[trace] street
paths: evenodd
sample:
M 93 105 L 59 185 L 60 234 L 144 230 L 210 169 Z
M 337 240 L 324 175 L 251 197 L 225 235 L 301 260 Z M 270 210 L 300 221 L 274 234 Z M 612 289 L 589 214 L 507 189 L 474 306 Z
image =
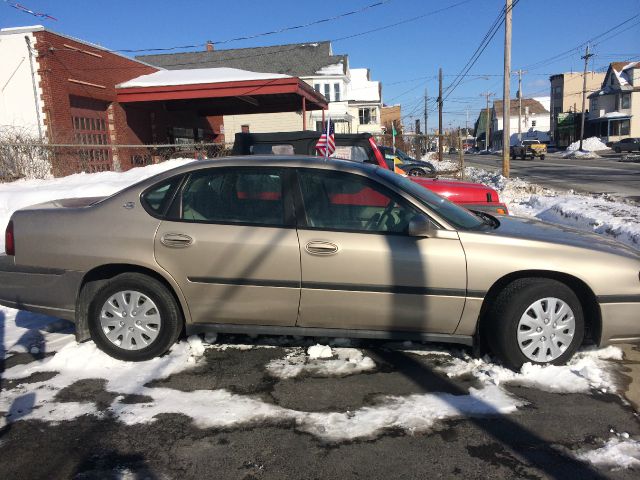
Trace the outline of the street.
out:
M 640 203 L 640 163 L 620 162 L 621 156 L 611 153 L 599 159 L 563 159 L 560 153 L 552 153 L 547 155 L 544 161 L 538 159 L 532 160 L 511 159 L 511 177 L 518 177 L 537 184 L 560 190 L 573 190 L 580 192 L 598 194 L 607 194 Z M 484 155 L 467 155 L 465 157 L 465 165 L 469 166 L 501 171 L 502 167 L 502 157 L 496 154 Z M 449 155 L 444 158 L 452 160 L 457 159 L 456 155 Z

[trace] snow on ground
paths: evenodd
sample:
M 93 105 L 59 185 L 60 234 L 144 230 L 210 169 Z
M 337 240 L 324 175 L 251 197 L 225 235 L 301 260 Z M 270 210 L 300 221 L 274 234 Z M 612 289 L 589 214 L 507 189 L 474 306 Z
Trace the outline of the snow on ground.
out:
M 369 357 L 364 356 L 360 350 L 353 348 L 334 348 L 324 345 L 314 345 L 308 349 L 306 355 L 303 348 L 296 348 L 290 349 L 285 358 L 273 360 L 265 367 L 271 376 L 283 379 L 289 379 L 304 375 L 319 377 L 336 376 L 346 376 L 372 370 L 376 368 L 375 362 Z
M 601 141 L 599 137 L 589 137 L 591 138 L 584 139 L 582 149 L 585 151 L 593 152 L 600 151 L 611 150 L 608 146 Z M 579 150 L 580 142 L 576 141 L 568 146 L 566 149 L 567 152 Z
M 483 183 L 497 190 L 502 201 L 506 203 L 511 214 L 520 216 L 533 217 L 546 221 L 608 236 L 637 249 L 640 249 L 640 207 L 633 204 L 618 201 L 606 195 L 592 195 L 570 192 L 561 192 L 530 183 L 518 178 L 507 179 L 497 172 L 491 172 L 480 168 L 468 167 L 465 170 L 465 179 L 469 181 Z
M 616 391 L 610 360 L 622 358 L 620 350 L 614 347 L 599 350 L 589 349 L 581 351 L 567 366 L 540 367 L 527 365 L 518 374 L 493 364 L 487 359 L 474 359 L 456 349 L 424 347 L 417 343 L 405 342 L 399 345 L 410 354 L 443 356 L 437 370 L 451 377 L 472 375 L 478 383 L 464 395 L 453 395 L 440 392 L 402 396 L 382 396 L 373 400 L 371 404 L 353 411 L 307 412 L 280 407 L 252 396 L 240 395 L 221 389 L 186 392 L 164 387 L 148 387 L 149 382 L 201 366 L 206 362 L 205 349 L 224 347 L 219 344 L 209 345 L 196 335 L 175 345 L 164 357 L 133 364 L 116 360 L 99 351 L 93 342 L 76 343 L 71 340 L 53 356 L 7 369 L 3 375 L 4 390 L 0 402 L 0 411 L 8 412 L 3 421 L 9 423 L 30 418 L 53 423 L 90 415 L 100 418 L 108 414 L 128 425 L 153 422 L 159 414 L 174 413 L 189 416 L 199 428 L 225 428 L 262 423 L 278 424 L 292 420 L 297 430 L 311 434 L 324 441 L 333 442 L 375 438 L 389 429 L 400 430 L 410 434 L 438 429 L 443 420 L 469 416 L 505 415 L 514 413 L 527 403 L 508 391 L 505 385 L 520 385 L 558 393 L 586 393 L 592 391 Z M 289 348 L 285 357 L 265 364 L 266 372 L 284 381 L 301 375 L 324 376 L 342 376 L 375 371 L 377 365 L 359 349 L 318 344 L 308 349 L 304 347 Z M 102 379 L 106 390 L 116 395 L 109 407 L 101 412 L 93 402 L 61 402 L 57 396 L 63 389 L 79 381 Z M 46 319 L 53 323 L 57 320 L 31 314 L 24 312 L 25 326 L 30 319 L 34 329 L 47 328 Z M 6 339 L 16 337 L 17 323 L 7 320 L 18 316 L 5 310 Z M 130 394 L 144 397 L 142 403 L 129 403 L 126 398 Z M 50 371 L 51 378 L 40 376 Z M 259 338 L 255 346 L 261 347 Z
M 634 468 L 640 468 L 640 441 L 629 439 L 629 435 L 624 433 L 610 439 L 601 447 L 594 450 L 585 451 L 577 455 L 580 460 L 586 461 L 600 467 L 606 467 L 615 470 Z
M 9 183 L 0 183 L 0 229 L 3 233 L 12 213 L 21 208 L 53 200 L 65 198 L 90 197 L 108 196 L 131 185 L 154 175 L 193 161 L 193 159 L 175 159 L 157 164 L 131 169 L 125 172 L 116 172 L 82 173 L 54 179 L 36 180 L 20 180 Z M 0 251 L 4 251 L 4 235 L 0 235 Z

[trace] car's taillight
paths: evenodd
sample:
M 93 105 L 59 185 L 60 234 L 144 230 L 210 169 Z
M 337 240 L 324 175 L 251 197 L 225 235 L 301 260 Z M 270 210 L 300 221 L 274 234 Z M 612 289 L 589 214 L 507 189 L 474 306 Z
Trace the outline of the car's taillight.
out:
M 15 247 L 14 228 L 13 221 L 10 221 L 7 226 L 5 233 L 5 251 L 7 255 L 15 255 Z
M 506 205 L 502 204 L 500 204 L 496 209 L 496 213 L 504 215 L 508 215 L 509 213 L 507 208 Z

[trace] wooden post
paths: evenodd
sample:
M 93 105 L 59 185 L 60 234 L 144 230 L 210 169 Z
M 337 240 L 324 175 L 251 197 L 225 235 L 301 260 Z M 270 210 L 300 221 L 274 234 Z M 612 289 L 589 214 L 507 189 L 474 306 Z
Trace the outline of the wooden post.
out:
M 306 106 L 306 99 L 303 95 L 302 100 L 302 105 L 303 125 L 303 130 L 307 130 L 307 122 L 306 113 L 307 115 Z
M 508 178 L 510 174 L 510 105 L 510 86 L 511 62 L 512 8 L 512 0 L 506 0 L 505 9 L 505 32 L 504 55 L 503 90 L 503 124 L 502 147 L 502 175 Z

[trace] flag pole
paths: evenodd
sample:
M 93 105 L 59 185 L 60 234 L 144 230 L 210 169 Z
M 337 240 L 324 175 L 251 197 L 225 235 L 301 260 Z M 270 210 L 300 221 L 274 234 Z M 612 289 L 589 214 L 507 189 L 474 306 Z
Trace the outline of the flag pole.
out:
M 329 114 L 326 126 L 325 149 L 325 160 L 328 160 L 329 154 L 329 142 L 330 124 L 331 120 Z

